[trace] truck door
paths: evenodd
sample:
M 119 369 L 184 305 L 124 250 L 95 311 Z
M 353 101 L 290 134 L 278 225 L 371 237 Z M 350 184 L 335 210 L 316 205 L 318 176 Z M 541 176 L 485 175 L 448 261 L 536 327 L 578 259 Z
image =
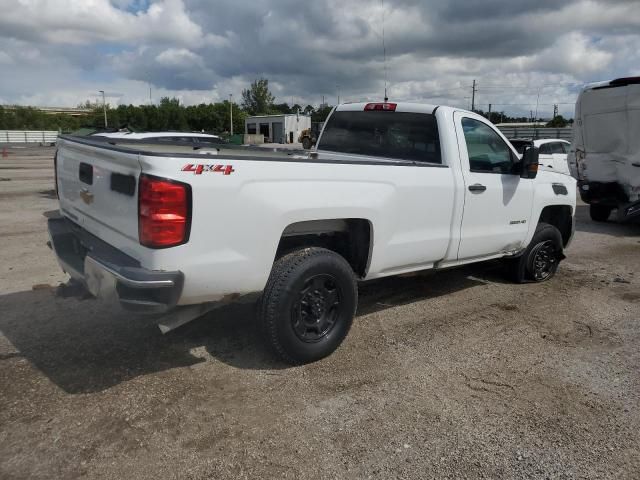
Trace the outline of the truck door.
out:
M 456 112 L 454 116 L 464 182 L 464 194 L 465 198 L 458 256 L 459 260 L 488 256 L 522 248 L 528 232 L 532 208 L 533 192 L 533 180 L 520 178 L 516 165 L 519 161 L 517 154 L 500 134 L 485 120 L 480 117 L 462 112 Z

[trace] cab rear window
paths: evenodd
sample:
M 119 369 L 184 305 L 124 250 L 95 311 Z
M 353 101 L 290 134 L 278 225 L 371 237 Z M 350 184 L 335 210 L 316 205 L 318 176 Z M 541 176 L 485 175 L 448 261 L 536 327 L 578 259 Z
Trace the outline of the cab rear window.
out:
M 336 111 L 330 117 L 325 127 L 318 149 L 341 153 L 373 156 L 432 163 L 442 163 L 437 122 L 434 115 L 421 113 L 378 111 Z

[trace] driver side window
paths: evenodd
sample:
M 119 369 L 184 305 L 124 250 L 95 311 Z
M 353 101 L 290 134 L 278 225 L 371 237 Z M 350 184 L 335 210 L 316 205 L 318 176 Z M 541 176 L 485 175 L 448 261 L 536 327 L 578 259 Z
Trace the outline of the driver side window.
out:
M 486 173 L 509 174 L 513 173 L 513 167 L 514 163 L 512 153 L 510 149 L 501 137 L 491 128 L 482 122 L 469 118 L 462 118 L 462 125 L 469 158 L 469 162 L 470 170 L 474 172 Z

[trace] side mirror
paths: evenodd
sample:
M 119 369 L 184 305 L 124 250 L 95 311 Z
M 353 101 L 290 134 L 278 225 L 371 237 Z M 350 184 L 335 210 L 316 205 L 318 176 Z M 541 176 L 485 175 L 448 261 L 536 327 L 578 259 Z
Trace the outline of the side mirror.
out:
M 538 147 L 532 146 L 527 146 L 524 150 L 521 162 L 521 172 L 520 174 L 521 178 L 525 178 L 532 179 L 536 178 L 538 170 L 539 162 L 539 151 Z

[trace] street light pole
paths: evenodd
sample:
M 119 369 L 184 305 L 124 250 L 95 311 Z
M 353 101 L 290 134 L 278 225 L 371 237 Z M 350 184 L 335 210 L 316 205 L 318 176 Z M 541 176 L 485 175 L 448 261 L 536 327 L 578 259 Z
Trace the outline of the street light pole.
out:
M 232 137 L 233 133 L 233 100 L 232 102 L 233 95 L 231 94 L 229 94 L 230 100 L 230 134 Z
M 102 94 L 103 101 L 103 105 L 104 121 L 105 129 L 108 128 L 107 120 L 106 103 L 105 98 L 105 94 L 104 90 L 101 90 L 98 92 Z

